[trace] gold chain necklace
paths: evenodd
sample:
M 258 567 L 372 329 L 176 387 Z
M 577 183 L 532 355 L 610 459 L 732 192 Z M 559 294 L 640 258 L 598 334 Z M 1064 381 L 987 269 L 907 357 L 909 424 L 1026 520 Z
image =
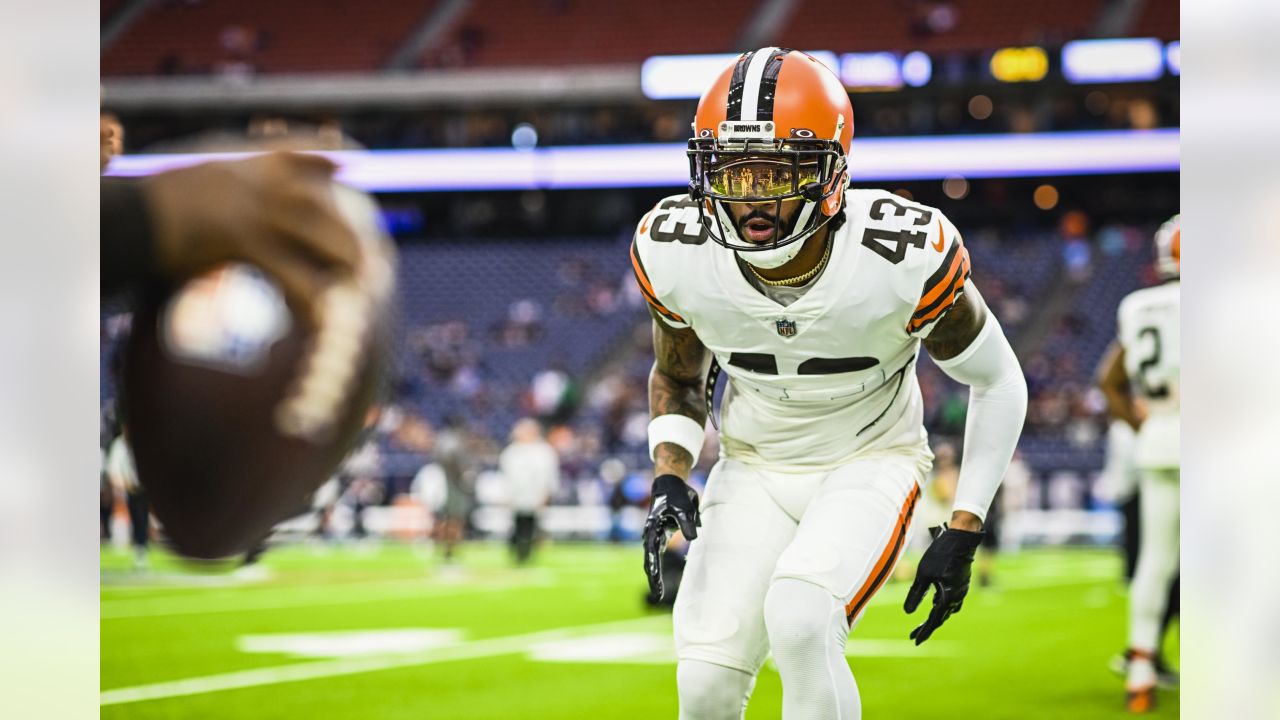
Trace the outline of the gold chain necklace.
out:
M 791 278 L 779 280 L 770 280 L 765 278 L 758 273 L 754 266 L 747 262 L 748 268 L 755 277 L 763 284 L 774 287 L 778 286 L 789 285 L 806 282 L 818 274 L 826 265 L 831 253 L 832 242 L 830 236 L 826 240 L 824 253 L 819 263 L 812 269 L 798 276 Z

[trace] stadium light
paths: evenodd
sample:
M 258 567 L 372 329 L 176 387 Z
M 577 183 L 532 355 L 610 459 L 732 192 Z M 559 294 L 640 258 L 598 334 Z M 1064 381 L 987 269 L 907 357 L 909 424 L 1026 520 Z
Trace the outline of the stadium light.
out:
M 840 56 L 840 68 L 839 77 L 846 88 L 874 90 L 899 89 L 903 84 L 901 62 L 897 54 L 890 52 L 868 52 L 866 53 L 845 53 Z
M 1170 42 L 1166 45 L 1165 51 L 1166 63 L 1170 74 L 1176 77 L 1180 77 L 1180 41 L 1175 40 Z
M 1119 38 L 1113 39 L 1072 41 L 1065 44 L 1062 50 L 1062 65 L 1064 77 L 1071 83 L 1093 83 L 1147 81 L 1158 79 L 1163 73 L 1164 61 L 1163 44 L 1156 38 Z
M 1048 73 L 1048 55 L 1044 49 L 1036 46 L 1008 47 L 999 49 L 992 55 L 989 65 L 990 72 L 995 79 L 1002 82 L 1034 82 L 1042 80 Z
M 544 147 L 521 150 L 503 148 L 347 151 L 324 153 L 340 165 L 339 180 L 369 192 L 406 192 L 657 187 L 681 188 L 689 182 L 685 143 L 666 143 L 569 147 Z M 1179 129 L 1139 130 L 858 139 L 850 156 L 850 172 L 855 181 L 876 181 L 941 179 L 956 175 L 972 178 L 1043 176 L 1145 172 L 1175 172 L 1179 170 Z M 169 155 L 123 155 L 112 160 L 107 173 L 114 176 L 140 176 L 213 159 L 239 157 L 233 154 Z
M 929 55 L 921 51 L 913 51 L 904 56 L 901 67 L 901 73 L 904 83 L 912 87 L 922 87 L 930 81 L 932 73 L 932 63 Z
M 737 53 L 720 54 L 651 56 L 641 65 L 641 90 L 648 99 L 698 99 L 714 81 L 717 76 L 737 58 Z M 839 64 L 835 53 L 828 51 L 807 51 L 807 53 L 836 73 L 839 74 Z

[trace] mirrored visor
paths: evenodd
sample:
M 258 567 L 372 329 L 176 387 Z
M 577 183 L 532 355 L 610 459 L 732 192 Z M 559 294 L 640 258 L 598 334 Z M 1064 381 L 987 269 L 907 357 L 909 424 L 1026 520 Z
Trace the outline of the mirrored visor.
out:
M 819 163 L 799 163 L 753 158 L 727 162 L 706 172 L 707 189 L 714 195 L 731 198 L 775 198 L 797 194 L 802 186 L 819 181 Z

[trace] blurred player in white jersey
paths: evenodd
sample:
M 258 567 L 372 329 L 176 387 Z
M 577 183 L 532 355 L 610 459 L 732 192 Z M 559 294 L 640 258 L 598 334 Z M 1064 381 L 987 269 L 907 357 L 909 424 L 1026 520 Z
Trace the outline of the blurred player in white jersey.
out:
M 1124 581 L 1127 587 L 1132 582 L 1138 561 L 1141 529 L 1140 514 L 1141 503 L 1140 482 L 1141 472 L 1135 462 L 1136 433 L 1132 427 L 1123 420 L 1112 418 L 1108 429 L 1105 466 L 1100 474 L 1096 492 L 1098 497 L 1114 505 L 1120 512 L 1123 519 L 1121 543 L 1124 559 Z M 1155 664 L 1159 687 L 1168 689 L 1179 688 L 1180 679 L 1178 674 L 1163 656 L 1163 643 L 1173 619 L 1180 615 L 1180 583 L 1176 576 L 1169 588 L 1155 651 Z M 1127 676 L 1130 656 L 1126 645 L 1126 651 L 1111 658 L 1109 664 L 1112 671 L 1121 676 Z M 1105 383 L 1106 374 L 1112 363 L 1112 355 L 1108 354 L 1100 365 L 1098 381 L 1100 385 Z M 1136 399 L 1136 413 L 1141 417 L 1147 412 L 1141 400 Z
M 645 565 L 652 591 L 663 594 L 661 558 L 669 533 L 678 529 L 693 543 L 674 609 L 680 717 L 685 720 L 741 719 L 757 673 L 771 649 L 782 679 L 784 720 L 860 718 L 860 695 L 844 654 L 846 638 L 897 563 L 931 459 L 914 365 L 921 343 L 946 373 L 972 387 L 963 457 L 949 524 L 935 529 L 903 608 L 913 613 L 932 587 L 932 610 L 911 636 L 919 645 L 962 606 L 985 515 L 1016 445 L 1026 409 L 1026 385 L 1017 359 L 970 277 L 969 257 L 957 229 L 937 210 L 879 190 L 848 190 L 848 158 L 855 120 L 848 95 L 833 73 L 805 53 L 770 47 L 743 54 L 724 70 L 699 103 L 689 147 L 691 192 L 663 200 L 640 220 L 631 251 L 632 266 L 654 319 L 655 364 L 650 379 L 650 448 L 655 467 L 652 504 L 645 529 Z M 706 420 L 718 423 L 722 450 L 701 500 L 685 482 L 702 447 Z
M 130 520 L 135 569 L 144 570 L 147 566 L 150 535 L 150 507 L 145 489 L 138 482 L 136 468 L 127 437 L 127 427 L 122 426 L 122 432 L 111 444 L 105 460 L 105 471 L 115 491 L 116 496 L 125 498 Z
M 1140 472 L 1141 530 L 1139 558 L 1130 589 L 1128 670 L 1126 681 L 1127 708 L 1134 713 L 1146 713 L 1154 708 L 1157 677 L 1155 662 L 1169 589 L 1179 569 L 1180 405 L 1180 220 L 1177 215 L 1162 226 L 1156 236 L 1157 271 L 1165 281 L 1157 286 L 1134 291 L 1121 302 L 1118 312 L 1118 336 L 1104 363 L 1101 383 L 1111 415 L 1135 429 L 1134 461 Z

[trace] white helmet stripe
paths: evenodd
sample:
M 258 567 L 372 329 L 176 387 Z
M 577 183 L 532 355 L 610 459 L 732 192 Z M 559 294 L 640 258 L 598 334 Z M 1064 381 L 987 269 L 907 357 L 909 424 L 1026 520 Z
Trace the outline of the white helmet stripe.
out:
M 761 81 L 766 66 L 778 47 L 767 47 L 756 51 L 748 65 L 742 95 L 741 121 L 756 121 Z

